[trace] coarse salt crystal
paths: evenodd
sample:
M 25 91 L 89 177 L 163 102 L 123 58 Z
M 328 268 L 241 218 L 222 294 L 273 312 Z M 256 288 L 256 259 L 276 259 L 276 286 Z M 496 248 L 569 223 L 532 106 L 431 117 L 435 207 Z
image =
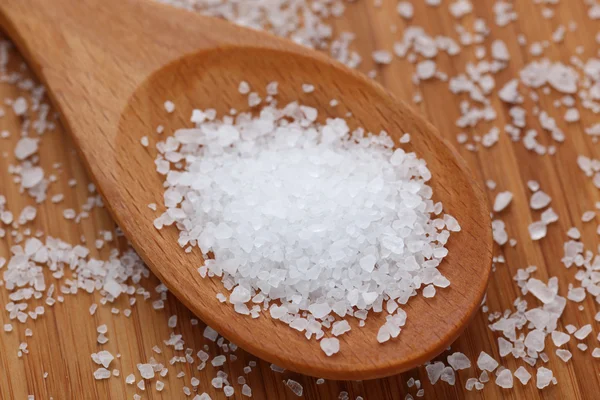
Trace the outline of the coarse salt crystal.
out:
M 506 208 L 509 205 L 513 198 L 513 196 L 512 192 L 506 191 L 498 193 L 495 199 L 493 207 L 494 212 L 500 212 Z
M 164 102 L 164 107 L 167 112 L 168 113 L 172 113 L 175 109 L 175 105 L 172 101 L 168 100 Z

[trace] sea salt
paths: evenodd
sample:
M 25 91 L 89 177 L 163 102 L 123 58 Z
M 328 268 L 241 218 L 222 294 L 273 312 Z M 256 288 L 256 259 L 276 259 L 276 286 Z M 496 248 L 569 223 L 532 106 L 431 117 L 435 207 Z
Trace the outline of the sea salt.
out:
M 436 206 L 427 182 L 432 177 L 424 162 L 415 155 L 396 147 L 388 134 L 367 135 L 360 129 L 351 131 L 344 119 L 330 119 L 323 125 L 317 123 L 317 109 L 292 103 L 282 108 L 264 104 L 259 117 L 242 112 L 229 121 L 214 119 L 196 125 L 203 129 L 180 129 L 169 139 L 170 152 L 187 161 L 182 170 L 167 172 L 164 197 L 166 212 L 153 221 L 156 228 L 175 224 L 180 230 L 179 245 L 197 245 L 205 255 L 212 253 L 214 258 L 205 257 L 203 276 L 220 276 L 229 291 L 229 301 L 239 313 L 250 314 L 251 300 L 259 294 L 270 316 L 306 333 L 307 338 L 323 336 L 323 330 L 332 327 L 322 323 L 334 314 L 345 317 L 350 309 L 366 312 L 387 300 L 401 298 L 403 304 L 421 288 L 424 297 L 434 297 L 437 288 L 447 287 L 449 282 L 436 268 L 448 253 L 444 245 L 450 233 L 461 231 L 459 222 Z M 381 342 L 398 336 L 401 325 L 394 322 L 395 315 L 380 331 L 377 339 Z M 321 339 L 320 345 L 327 355 L 339 352 L 339 340 Z M 347 330 L 347 325 L 334 324 L 336 335 Z M 204 335 L 214 341 L 217 334 L 207 329 Z M 416 279 L 427 268 L 427 277 Z M 166 142 L 157 145 L 160 154 Z M 260 309 L 251 312 L 257 318 Z
M 538 210 L 544 208 L 550 204 L 551 200 L 550 196 L 545 193 L 546 192 L 540 191 L 536 191 L 532 196 L 530 200 L 530 207 L 535 210 Z
M 536 378 L 536 386 L 538 389 L 542 389 L 548 386 L 552 380 L 553 376 L 553 372 L 550 370 L 544 367 L 539 367 L 537 371 Z
M 524 385 L 528 385 L 527 384 L 531 378 L 531 374 L 522 366 L 521 366 L 514 372 L 514 376 Z
M 555 346 L 559 347 L 566 343 L 570 340 L 570 335 L 563 332 L 557 331 L 553 331 L 551 335 L 553 342 Z
M 508 389 L 513 387 L 513 376 L 510 370 L 506 369 L 504 369 L 497 375 L 496 382 L 497 385 L 505 389 Z
M 532 240 L 536 241 L 541 239 L 545 237 L 547 232 L 547 227 L 545 223 L 541 221 L 540 221 L 532 223 L 528 227 L 529 233 Z
M 336 353 L 339 352 L 340 347 L 339 340 L 336 338 L 323 338 L 320 342 L 320 346 L 323 351 L 327 356 L 331 356 Z
M 288 379 L 285 383 L 288 388 L 298 397 L 302 397 L 303 393 L 303 388 L 301 384 L 291 379 Z
M 498 365 L 499 365 L 497 361 L 493 359 L 490 355 L 482 351 L 479 356 L 477 361 L 477 365 L 479 369 L 486 371 L 491 371 L 495 370 Z
M 506 208 L 509 205 L 513 198 L 513 196 L 512 192 L 507 191 L 498 193 L 495 199 L 493 207 L 493 211 L 496 212 L 500 212 Z

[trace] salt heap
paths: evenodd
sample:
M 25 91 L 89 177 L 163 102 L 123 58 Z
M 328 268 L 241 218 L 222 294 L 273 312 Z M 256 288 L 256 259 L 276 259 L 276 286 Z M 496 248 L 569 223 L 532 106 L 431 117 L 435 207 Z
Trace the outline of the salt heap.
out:
M 157 229 L 174 224 L 179 228 L 179 245 L 186 248 L 199 247 L 208 261 L 198 270 L 203 276 L 220 277 L 237 312 L 257 317 L 264 308 L 271 316 L 318 340 L 336 319 L 352 316 L 359 318 L 361 327 L 369 309 L 379 313 L 384 309 L 390 314 L 377 335 L 380 343 L 398 335 L 407 317 L 400 307 L 421 288 L 429 287 L 429 297 L 435 294 L 434 286 L 446 287 L 450 282 L 436 269 L 449 251 L 444 247 L 452 231 L 461 229 L 454 217 L 442 214 L 442 204 L 432 201 L 431 175 L 424 160 L 399 148 L 394 150 L 393 140 L 384 132 L 379 135 L 367 134 L 362 128 L 351 131 L 343 118 L 329 119 L 323 124 L 317 122 L 317 110 L 293 102 L 282 108 L 269 103 L 257 114 L 246 113 L 217 119 L 214 110 L 193 110 L 194 128 L 177 130 L 173 136 L 158 144 L 157 171 L 166 176 L 164 199 L 166 211 L 153 222 Z M 322 346 L 328 355 L 333 354 L 339 346 Z M 336 334 L 348 332 L 351 327 L 344 325 Z

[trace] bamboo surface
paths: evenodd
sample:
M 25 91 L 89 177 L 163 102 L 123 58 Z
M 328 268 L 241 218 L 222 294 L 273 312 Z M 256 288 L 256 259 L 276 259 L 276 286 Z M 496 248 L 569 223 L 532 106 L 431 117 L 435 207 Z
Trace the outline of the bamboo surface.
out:
M 154 345 L 161 347 L 172 331 L 167 325 L 170 315 L 178 314 L 177 333 L 182 333 L 186 346 L 198 351 L 207 343 L 213 356 L 220 351 L 214 343 L 205 341 L 202 336 L 204 324 L 191 324 L 193 315 L 170 294 L 163 310 L 154 310 L 150 301 L 138 301 L 130 317 L 111 314 L 111 306 L 100 306 L 93 317 L 88 310 L 91 304 L 99 302 L 101 295 L 78 293 L 47 309 L 44 316 L 25 324 L 13 323 L 14 332 L 0 334 L 0 399 L 24 399 L 33 394 L 36 399 L 131 399 L 136 392 L 149 399 L 169 399 L 186 398 L 182 390 L 194 376 L 200 380 L 199 393 L 206 392 L 214 399 L 226 399 L 222 392 L 209 384 L 218 369 L 208 365 L 202 372 L 187 364 L 170 365 L 163 392 L 157 392 L 152 383 L 143 391 L 125 383 L 125 376 L 137 371 L 136 364 L 153 357 L 166 364 L 174 353 L 169 349 L 158 355 L 151 350 Z M 416 106 L 460 151 L 482 182 L 492 178 L 497 184 L 497 190 L 488 190 L 490 205 L 498 191 L 509 190 L 514 194 L 513 203 L 501 215 L 510 237 L 517 240 L 517 246 L 495 247 L 494 255 L 504 255 L 506 263 L 498 265 L 491 278 L 487 299 L 490 311 L 514 310 L 511 303 L 521 293 L 513 279 L 517 269 L 533 265 L 538 267 L 537 277 L 544 280 L 554 275 L 559 278 L 561 295 L 566 296 L 569 283 L 575 283 L 574 269 L 565 269 L 561 262 L 566 232 L 572 225 L 580 228 L 586 249 L 598 246 L 597 223 L 581 223 L 581 215 L 600 200 L 598 191 L 576 165 L 577 154 L 600 159 L 598 148 L 583 130 L 599 120 L 591 112 L 581 109 L 581 122 L 567 124 L 561 119 L 565 108 L 555 109 L 551 100 L 561 98 L 557 93 L 542 98 L 541 103 L 565 131 L 567 138 L 554 156 L 538 156 L 526 150 L 521 143 L 513 143 L 505 133 L 494 147 L 473 152 L 456 143 L 456 120 L 460 115 L 458 97 L 450 93 L 445 82 L 433 81 L 420 86 L 424 101 Z M 248 376 L 242 370 L 254 357 L 241 350 L 236 351 L 238 359 L 223 366 L 236 390 L 233 398 L 243 399 L 237 376 L 245 376 L 255 399 L 293 399 L 298 398 L 282 382 L 290 377 L 303 385 L 305 399 L 337 399 L 341 391 L 348 392 L 350 400 L 360 396 L 366 399 L 403 399 L 408 392 L 416 397 L 416 388 L 406 386 L 409 378 L 420 379 L 427 399 L 498 398 L 523 399 L 595 399 L 600 388 L 598 361 L 591 357 L 591 349 L 597 346 L 597 323 L 593 321 L 598 308 L 589 295 L 580 311 L 577 304 L 569 301 L 559 326 L 593 324 L 594 332 L 584 341 L 591 348 L 585 352 L 578 350 L 573 339 L 566 347 L 574 353 L 567 364 L 556 357 L 552 345 L 547 346 L 550 360 L 547 364 L 557 378 L 558 385 L 539 390 L 535 387 L 535 369 L 525 366 L 534 378 L 525 388 L 515 379 L 515 389 L 503 390 L 490 381 L 481 392 L 465 390 L 466 379 L 480 376 L 476 367 L 458 372 L 455 386 L 440 382 L 431 387 L 423 367 L 386 379 L 357 382 L 328 381 L 317 386 L 315 379 L 288 372 L 274 373 L 267 362 L 260 362 Z M 495 37 L 506 41 L 512 58 L 507 68 L 497 75 L 496 88 L 518 75 L 519 70 L 534 58 L 516 42 L 519 34 L 525 35 L 530 43 L 547 40 L 558 26 L 576 22 L 577 30 L 567 31 L 563 44 L 550 43 L 543 53 L 551 59 L 567 62 L 579 46 L 583 46 L 583 59 L 597 53 L 598 45 L 595 40 L 600 24 L 587 16 L 587 4 L 581 0 L 564 0 L 550 7 L 556 12 L 552 19 L 542 18 L 542 6 L 530 0 L 514 0 L 513 5 L 519 16 L 518 20 L 502 28 L 495 26 L 491 0 L 474 1 L 474 12 L 461 19 L 462 25 L 471 28 L 476 16 L 484 18 L 492 31 L 485 41 L 486 48 Z M 40 154 L 41 164 L 49 171 L 55 163 L 62 163 L 55 173 L 60 177 L 48 194 L 65 193 L 65 201 L 57 206 L 48 201 L 40 206 L 32 228 L 74 244 L 84 235 L 91 244 L 101 231 L 116 228 L 106 210 L 95 208 L 90 217 L 79 224 L 64 219 L 61 211 L 66 207 L 80 209 L 87 199 L 89 181 L 66 133 L 59 125 L 56 130 L 43 136 Z M 344 17 L 333 21 L 336 30 L 356 32 L 355 47 L 363 57 L 362 72 L 377 68 L 379 81 L 401 98 L 411 101 L 417 91 L 411 80 L 413 64 L 396 58 L 390 65 L 376 67 L 369 56 L 374 49 L 391 49 L 407 24 L 396 14 L 396 1 L 385 1 L 377 8 L 371 0 L 348 4 Z M 0 120 L 0 130 L 13 132 L 9 138 L 0 140 L 0 194 L 6 195 L 9 208 L 18 214 L 23 206 L 34 202 L 20 193 L 7 168 L 15 162 L 12 152 L 22 123 L 10 112 Z M 487 314 L 480 311 L 451 349 L 467 353 L 473 364 L 482 349 L 500 361 L 496 341 L 498 336 L 488 329 Z M 552 206 L 561 218 L 549 227 L 547 237 L 537 242 L 531 241 L 526 227 L 540 216 L 528 208 L 530 193 L 526 182 L 533 179 L 539 182 L 542 189 L 552 197 Z M 426 7 L 423 1 L 414 1 L 415 15 L 409 24 L 422 26 L 429 34 L 443 34 L 455 37 L 456 19 L 449 14 L 446 2 L 437 8 Z M 120 369 L 120 376 L 99 382 L 94 380 L 93 371 L 99 366 L 92 362 L 90 354 L 102 348 L 121 355 L 110 367 Z M 464 70 L 464 64 L 475 61 L 472 46 L 453 58 L 443 55 L 437 57 L 438 68 L 452 76 Z M 502 127 L 510 120 L 507 107 L 494 96 L 493 105 L 499 116 L 494 122 L 477 126 L 472 133 L 484 133 L 492 126 Z M 23 92 L 8 83 L 0 83 L 0 98 L 15 98 Z M 96 343 L 96 327 L 107 324 L 109 341 L 104 347 Z M 0 256 L 8 257 L 13 240 L 9 235 L 0 242 Z M 506 356 L 500 363 L 513 371 L 524 362 Z M 23 59 L 12 49 L 9 68 L 19 70 Z M 160 282 L 151 276 L 141 284 L 156 297 L 154 289 Z M 19 359 L 17 352 L 21 342 L 28 343 L 29 353 Z M 0 302 L 3 306 L 9 302 L 7 289 L 0 288 Z M 0 312 L 0 326 L 8 322 L 8 312 Z M 107 259 L 110 250 L 105 248 L 94 255 Z M 121 299 L 116 307 L 127 308 L 126 299 Z M 66 182 L 73 177 L 78 184 L 71 188 Z M 33 330 L 33 337 L 25 337 L 25 327 Z M 539 128 L 537 121 L 530 118 L 527 124 Z M 390 31 L 391 24 L 397 24 L 397 34 Z M 175 377 L 180 370 L 186 373 L 183 378 Z

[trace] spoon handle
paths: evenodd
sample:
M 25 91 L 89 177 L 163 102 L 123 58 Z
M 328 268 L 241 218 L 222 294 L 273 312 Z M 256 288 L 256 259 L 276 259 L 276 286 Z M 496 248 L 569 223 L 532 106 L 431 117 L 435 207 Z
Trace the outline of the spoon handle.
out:
M 189 52 L 217 47 L 234 39 L 235 35 L 227 34 L 235 29 L 223 21 L 201 17 L 196 14 L 151 1 L 135 0 L 1 0 L 0 5 L 0 28 L 8 34 L 23 54 L 36 74 L 43 80 L 58 97 L 63 89 L 75 90 L 77 97 L 92 94 L 97 90 L 112 93 L 112 97 L 125 98 L 153 71 Z

